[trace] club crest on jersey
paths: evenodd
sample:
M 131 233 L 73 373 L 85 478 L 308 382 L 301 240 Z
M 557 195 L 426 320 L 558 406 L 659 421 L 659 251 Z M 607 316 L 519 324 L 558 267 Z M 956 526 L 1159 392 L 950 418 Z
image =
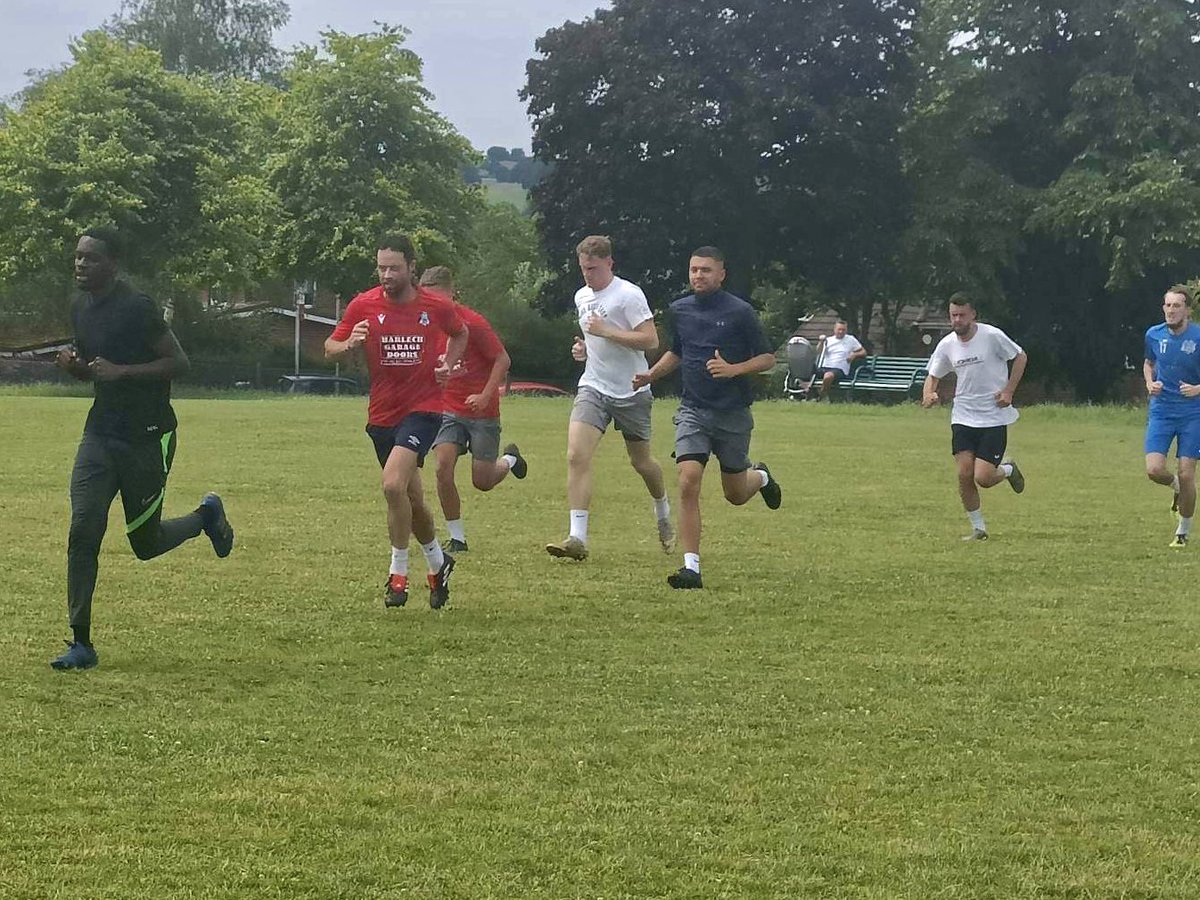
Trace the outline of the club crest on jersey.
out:
M 383 325 L 387 314 L 381 313 L 377 315 L 378 322 Z
M 1190 339 L 1182 342 L 1181 347 L 1182 352 L 1186 354 L 1191 354 L 1195 352 L 1197 345 L 1195 341 Z
M 427 312 L 422 311 L 419 317 L 419 324 L 423 326 L 427 326 L 431 323 Z

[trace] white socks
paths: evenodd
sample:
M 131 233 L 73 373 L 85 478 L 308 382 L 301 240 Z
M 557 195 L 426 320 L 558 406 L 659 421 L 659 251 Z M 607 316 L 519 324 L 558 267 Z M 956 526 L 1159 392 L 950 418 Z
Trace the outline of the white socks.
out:
M 700 558 L 699 554 L 693 553 L 684 553 L 684 567 L 699 574 L 700 572 Z
M 971 511 L 967 511 L 968 517 L 974 529 L 978 531 L 986 531 L 984 520 L 981 509 L 981 508 Z
M 1005 478 L 1011 477 L 1013 471 L 1013 467 L 1011 463 L 1001 463 L 997 468 L 1004 474 Z
M 1192 523 L 1192 517 L 1180 517 L 1176 533 L 1180 535 L 1189 535 Z
M 435 573 L 440 570 L 445 561 L 444 554 L 435 536 L 434 540 L 427 544 L 421 544 L 421 549 L 429 568 L 430 573 Z
M 765 488 L 769 482 L 769 477 L 767 472 L 761 469 L 754 470 L 757 472 L 761 479 L 761 486 L 759 487 Z
M 407 548 L 401 549 L 393 547 L 391 553 L 391 560 L 389 574 L 407 575 L 409 558 L 409 552 Z
M 516 457 L 510 454 L 506 454 L 500 457 L 500 458 L 508 467 L 510 471 L 514 465 L 516 461 Z
M 575 538 L 585 543 L 587 539 L 589 512 L 585 509 L 581 510 L 573 509 L 570 512 L 570 528 L 569 533 L 570 537 Z
M 447 520 L 446 524 L 450 538 L 464 543 L 466 542 L 465 533 L 465 529 L 462 518 L 454 520 Z

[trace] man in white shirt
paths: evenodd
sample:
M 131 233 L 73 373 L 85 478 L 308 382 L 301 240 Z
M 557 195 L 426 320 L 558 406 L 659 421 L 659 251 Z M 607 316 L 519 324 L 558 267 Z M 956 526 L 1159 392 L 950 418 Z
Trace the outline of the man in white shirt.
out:
M 569 535 L 565 540 L 547 544 L 546 551 L 553 557 L 581 560 L 587 558 L 589 513 L 592 490 L 592 458 L 610 422 L 622 433 L 631 465 L 643 479 L 654 504 L 659 539 L 664 551 L 671 551 L 675 539 L 661 466 L 650 454 L 652 395 L 648 386 L 633 389 L 633 376 L 648 369 L 645 352 L 658 347 L 658 335 L 645 295 L 638 286 L 613 274 L 612 244 L 608 237 L 593 235 L 580 242 L 576 250 L 585 285 L 576 293 L 575 301 L 582 337 L 576 337 L 571 351 L 573 358 L 586 364 L 578 386 L 568 431 L 568 498 L 570 509 Z
M 972 526 L 972 533 L 963 539 L 969 541 L 986 541 L 988 534 L 982 514 L 978 487 L 988 488 L 1006 480 L 1017 494 L 1024 491 L 1025 479 L 1014 461 L 1004 459 L 1007 440 L 1007 426 L 1016 421 L 1019 414 L 1012 404 L 1013 396 L 1027 364 L 1027 354 L 1000 329 L 976 321 L 976 311 L 970 297 L 959 291 L 950 298 L 948 311 L 953 332 L 941 340 L 931 356 L 923 393 L 923 406 L 929 408 L 940 402 L 937 390 L 940 380 L 953 372 L 957 380 L 952 409 L 952 450 L 957 466 L 960 497 Z
M 836 384 L 845 377 L 849 376 L 853 361 L 867 356 L 867 351 L 855 336 L 848 334 L 848 322 L 839 319 L 835 324 L 833 336 L 828 338 L 822 335 L 823 352 L 819 349 L 819 358 L 821 363 L 817 368 L 817 375 L 822 378 L 821 396 L 828 396 Z

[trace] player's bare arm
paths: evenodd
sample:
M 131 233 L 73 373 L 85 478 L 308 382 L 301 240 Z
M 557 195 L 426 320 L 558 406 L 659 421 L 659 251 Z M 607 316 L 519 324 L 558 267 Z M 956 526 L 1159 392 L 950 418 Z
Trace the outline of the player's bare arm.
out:
M 440 383 L 444 384 L 461 360 L 466 348 L 470 329 L 463 323 L 460 330 L 454 334 L 450 334 L 444 357 L 435 370 L 435 376 Z
M 93 371 L 81 360 L 75 347 L 71 346 L 60 351 L 55 363 L 75 378 L 82 381 L 90 381 L 93 377 Z
M 715 378 L 722 379 L 732 378 L 748 374 L 754 374 L 770 370 L 776 363 L 776 359 L 773 353 L 765 353 L 757 355 L 740 363 L 730 363 L 722 357 L 719 348 L 715 351 L 714 356 L 706 362 L 707 371 Z
M 348 338 L 343 341 L 334 340 L 331 336 L 324 343 L 324 354 L 326 359 L 333 359 L 362 345 L 367 339 L 369 328 L 367 320 L 362 320 L 354 326 Z
M 938 404 L 940 399 L 937 391 L 940 379 L 928 374 L 923 387 L 922 404 L 923 408 L 930 408 Z
M 507 351 L 502 350 L 493 362 L 488 379 L 480 393 L 468 396 L 465 402 L 474 412 L 481 413 L 491 404 L 511 367 L 511 359 Z
M 632 383 L 633 389 L 639 389 L 674 371 L 680 365 L 681 359 L 671 351 L 666 351 L 648 371 L 635 374 Z
M 1004 388 L 996 394 L 997 405 L 1002 408 L 1011 407 L 1013 400 L 1013 395 L 1023 376 L 1028 360 L 1027 354 L 1023 351 L 1013 359 L 1009 379 Z
M 631 330 L 618 329 L 599 316 L 591 315 L 583 322 L 583 329 L 588 334 L 605 338 L 621 345 L 635 350 L 648 351 L 656 349 L 659 344 L 657 332 L 653 319 L 648 319 Z
M 1163 385 L 1161 381 L 1156 380 L 1154 373 L 1154 363 L 1150 360 L 1144 360 L 1143 373 L 1147 391 L 1149 396 L 1158 396 L 1162 391 Z

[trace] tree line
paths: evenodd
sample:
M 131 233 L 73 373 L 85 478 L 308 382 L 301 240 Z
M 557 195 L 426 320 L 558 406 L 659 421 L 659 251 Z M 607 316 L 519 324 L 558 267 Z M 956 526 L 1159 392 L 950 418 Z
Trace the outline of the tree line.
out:
M 551 29 L 535 44 L 523 93 L 533 124 L 532 157 L 495 147 L 480 155 L 433 107 L 403 27 L 380 26 L 372 35 L 323 34 L 318 45 L 283 53 L 271 41 L 289 11 L 280 0 L 131 0 L 106 26 L 75 41 L 69 66 L 41 74 L 0 116 L 0 312 L 62 313 L 70 242 L 85 225 L 111 221 L 132 236 L 132 273 L 164 296 L 251 295 L 309 279 L 346 296 L 372 281 L 370 249 L 378 232 L 399 227 L 415 235 L 422 263 L 457 268 L 469 299 L 508 324 L 510 351 L 531 340 L 530 361 L 546 370 L 544 343 L 570 331 L 570 298 L 579 281 L 572 247 L 586 233 L 608 233 L 616 242 L 619 272 L 644 286 L 657 309 L 686 291 L 686 261 L 692 247 L 715 242 L 729 254 L 731 286 L 758 303 L 775 338 L 785 337 L 799 313 L 832 306 L 860 329 L 877 310 L 889 321 L 902 304 L 942 303 L 953 290 L 972 291 L 987 317 L 1005 326 L 1030 350 L 1034 374 L 1072 385 L 1084 399 L 1111 396 L 1127 358 L 1138 359 L 1141 329 L 1156 320 L 1164 287 L 1200 275 L 1200 8 L 1187 0 L 1029 0 L 721 0 L 618 0 L 586 20 Z M 532 186 L 533 220 L 487 204 L 464 172 L 521 172 Z
M 592 18 L 553 29 L 539 40 L 524 93 L 535 123 L 534 156 L 552 165 L 531 196 L 550 259 L 560 262 L 541 300 L 549 309 L 561 305 L 573 280 L 569 249 L 582 231 L 609 232 L 618 244 L 623 272 L 665 300 L 683 288 L 688 249 L 711 242 L 727 249 L 735 287 L 761 300 L 769 320 L 781 329 L 807 308 L 832 306 L 861 330 L 875 308 L 944 300 L 956 289 L 973 293 L 988 316 L 1011 329 L 1028 347 L 1036 374 L 1072 385 L 1083 399 L 1110 396 L 1128 358 L 1140 361 L 1142 330 L 1158 318 L 1165 287 L 1200 275 L 1200 6 L 1186 0 L 1031 0 L 1016 4 L 1003 0 L 696 0 L 617 0 Z

